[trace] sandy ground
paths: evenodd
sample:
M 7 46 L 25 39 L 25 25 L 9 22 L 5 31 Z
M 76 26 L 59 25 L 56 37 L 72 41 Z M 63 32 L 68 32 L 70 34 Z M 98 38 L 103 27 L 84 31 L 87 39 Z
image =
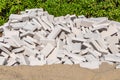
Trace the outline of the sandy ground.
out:
M 120 80 L 120 69 L 114 69 L 114 66 L 111 66 L 105 63 L 103 63 L 100 67 L 100 69 L 95 70 L 91 70 L 83 68 L 80 68 L 79 65 L 60 65 L 62 64 L 54 65 L 50 65 L 48 66 L 49 65 L 41 66 L 18 66 L 12 67 L 4 66 L 0 66 L 0 80 Z

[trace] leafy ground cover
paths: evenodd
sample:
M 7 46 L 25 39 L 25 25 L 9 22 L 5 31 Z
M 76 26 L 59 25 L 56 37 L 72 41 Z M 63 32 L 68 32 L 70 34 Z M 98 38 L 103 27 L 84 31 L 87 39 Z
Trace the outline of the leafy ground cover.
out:
M 19 15 L 19 12 L 26 9 L 37 8 L 43 8 L 43 9 L 48 11 L 51 14 L 55 16 L 60 16 L 68 14 L 85 15 L 87 17 L 107 17 L 112 20 L 119 21 L 120 21 L 120 0 L 0 0 L 0 25 L 1 25 L 7 21 L 10 14 L 14 13 L 18 13 Z

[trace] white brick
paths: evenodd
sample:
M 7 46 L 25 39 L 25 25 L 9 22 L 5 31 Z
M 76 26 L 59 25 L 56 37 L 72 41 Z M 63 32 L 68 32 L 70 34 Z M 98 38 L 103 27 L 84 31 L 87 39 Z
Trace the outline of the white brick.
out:
M 24 45 L 25 46 L 31 49 L 35 49 L 35 44 L 32 44 L 32 45 L 25 41 L 23 41 Z
M 93 24 L 98 24 L 107 23 L 108 22 L 108 18 L 106 17 L 99 17 L 95 18 L 91 18 L 89 19 L 96 22 Z
M 14 66 L 14 65 L 17 61 L 13 58 L 9 58 L 7 62 L 7 66 Z
M 107 31 L 105 31 L 101 32 L 102 37 L 104 38 L 110 36 L 114 34 L 118 31 L 116 27 L 117 26 L 111 25 L 110 25 Z
M 65 49 L 70 53 L 72 50 L 72 45 L 64 45 L 63 48 Z
M 59 27 L 55 27 L 53 31 L 52 29 L 52 32 L 46 37 L 49 39 L 54 39 L 60 34 L 61 30 Z
M 116 53 L 115 56 L 120 57 L 120 53 Z
M 26 37 L 25 37 L 21 40 L 23 40 L 28 43 L 32 45 L 34 44 L 34 42 L 30 40 Z
M 0 42 L 3 42 L 4 41 L 4 37 L 0 37 Z
M 85 42 L 86 40 L 87 39 L 77 38 L 74 37 L 73 36 L 72 41 L 79 42 Z
M 85 49 L 80 51 L 80 54 L 83 55 L 87 53 L 88 53 L 88 48 Z
M 25 50 L 23 53 L 24 55 L 28 55 L 29 56 L 34 55 L 32 56 L 36 55 L 36 52 L 33 52 L 35 51 L 25 46 L 22 47 L 26 49 Z
M 111 43 L 108 47 L 113 54 L 119 53 L 119 50 L 116 45 L 112 44 Z
M 54 46 L 52 44 L 48 43 L 47 44 L 40 52 L 41 54 L 45 55 L 46 58 L 51 52 L 54 48 Z
M 116 69 L 119 69 L 120 68 L 120 64 L 119 63 L 116 67 Z
M 48 62 L 56 59 L 57 59 L 58 49 L 56 47 L 47 58 L 48 64 L 50 64 L 51 62 L 50 63 Z
M 3 33 L 4 36 L 7 37 L 15 36 L 19 36 L 19 31 L 13 31 L 5 30 Z
M 6 53 L 9 54 L 11 54 L 11 52 L 7 49 L 1 45 L 0 44 L 0 49 Z
M 32 20 L 34 23 L 34 25 L 35 23 L 38 28 L 39 29 L 43 28 L 42 27 L 40 23 L 34 18 Z
M 50 65 L 54 64 L 60 61 L 58 60 L 60 59 L 55 58 L 51 60 L 47 60 L 47 64 Z
M 7 59 L 9 56 L 10 55 L 4 52 L 1 52 L 1 55 Z
M 72 46 L 72 53 L 79 53 L 81 50 L 80 51 L 81 47 L 81 43 L 74 43 Z
M 80 67 L 91 69 L 98 69 L 100 64 L 98 61 L 94 61 L 90 62 L 84 62 L 80 63 Z
M 67 55 L 67 56 L 72 58 L 80 62 L 83 61 L 85 61 L 85 58 L 82 56 L 75 54 L 69 53 L 65 51 L 64 54 Z
M 81 20 L 83 19 L 74 19 L 74 23 L 75 23 L 77 28 L 79 28 L 81 24 Z
M 62 61 L 61 60 L 57 60 L 54 64 L 62 64 Z
M 95 50 L 88 49 L 89 54 L 90 53 L 97 58 L 99 58 L 102 54 L 99 52 Z
M 6 60 L 6 58 L 4 57 L 0 57 L 0 65 L 4 65 L 4 64 Z
M 82 18 L 81 23 L 80 25 L 85 27 L 89 27 L 92 26 L 92 25 L 94 22 L 88 19 L 83 19 Z
M 33 56 L 30 56 L 29 58 L 30 64 L 31 66 L 40 65 L 44 65 L 46 63 L 44 63 Z
M 115 62 L 120 62 L 120 58 L 114 55 L 114 54 L 111 54 L 103 56 L 105 57 L 105 60 Z
M 75 35 L 80 35 L 81 34 L 81 30 L 74 27 L 73 26 L 72 31 Z
M 12 52 L 17 53 L 25 50 L 24 49 L 22 46 L 21 48 L 13 49 Z
M 91 43 L 96 50 L 100 51 L 101 49 L 101 48 L 97 42 L 95 40 L 91 39 Z
M 65 39 L 66 35 L 65 32 L 61 32 L 59 38 L 60 39 Z
M 46 15 L 48 16 L 48 20 L 52 23 L 54 23 L 54 15 Z
M 56 56 L 60 58 L 64 58 L 65 57 L 64 50 L 61 50 L 59 48 Z
M 40 18 L 37 18 L 39 22 L 42 26 L 44 29 L 45 30 L 51 30 L 49 26 L 43 22 Z
M 38 43 L 46 45 L 48 43 L 53 44 L 51 45 L 56 46 L 56 41 L 53 39 L 40 39 L 40 42 Z
M 28 23 L 22 28 L 25 30 L 30 31 L 34 31 L 38 28 L 37 27 L 36 25 L 32 25 L 30 22 L 26 22 Z
M 22 47 L 20 46 L 25 45 L 23 43 L 18 36 L 15 35 L 11 37 L 11 38 L 18 47 Z
M 107 40 L 108 44 L 114 44 L 119 43 L 119 36 L 110 36 L 106 38 L 108 39 Z
M 79 61 L 73 58 L 69 59 L 74 63 L 72 64 L 78 64 L 83 61 Z
M 20 29 L 24 27 L 27 23 L 28 22 L 20 22 L 18 23 L 11 23 L 10 26 L 12 26 L 13 29 Z
M 89 54 L 84 56 L 88 62 L 96 61 L 100 61 L 98 59 L 100 58 L 95 58 L 93 55 Z
M 37 43 L 37 40 L 32 38 L 33 37 L 27 36 L 26 38 L 31 41 L 35 43 Z
M 81 27 L 81 32 L 84 34 L 86 34 L 85 28 L 83 27 Z
M 29 65 L 29 63 L 28 58 L 21 53 L 20 54 L 16 54 L 17 56 L 17 58 L 20 58 L 16 60 L 21 64 L 19 65 Z
M 75 34 L 71 33 L 72 34 L 68 34 L 67 37 L 75 37 Z
M 57 48 L 61 50 L 62 50 L 64 45 L 63 41 L 59 40 L 57 42 Z
M 28 19 L 28 15 L 23 15 L 11 14 L 9 18 L 9 20 L 15 20 L 24 21 Z
M 103 23 L 105 24 L 101 24 L 93 25 L 94 29 L 93 27 L 92 31 L 97 30 L 103 29 L 107 29 L 107 28 L 109 25 L 109 23 Z
M 0 44 L 1 45 L 9 49 L 12 47 L 8 44 L 2 43 L 1 43 Z
M 64 31 L 70 33 L 71 32 L 70 29 L 62 25 L 63 26 L 60 25 L 56 25 Z
M 20 33 L 20 37 L 31 36 L 33 36 L 35 34 L 31 31 L 25 31 L 24 33 L 23 31 L 21 35 Z
M 34 38 L 38 40 L 43 39 L 47 38 L 46 37 L 38 32 L 36 34 L 35 32 Z
M 67 45 L 71 45 L 73 43 L 71 37 L 67 37 L 66 39 L 67 43 Z
M 98 43 L 102 48 L 107 49 L 107 46 L 103 38 L 100 38 L 96 40 L 97 43 L 98 41 Z
M 47 16 L 41 16 L 41 18 L 46 24 L 50 26 L 52 30 L 54 29 L 54 25 L 49 21 Z
M 67 64 L 72 65 L 73 63 L 71 60 L 66 57 L 61 60 L 65 63 L 63 64 Z
M 4 42 L 13 47 L 17 47 L 17 46 L 13 40 L 14 39 L 8 38 L 10 39 L 4 39 Z
M 89 48 L 92 46 L 89 44 L 90 43 L 85 42 L 83 42 L 83 45 Z

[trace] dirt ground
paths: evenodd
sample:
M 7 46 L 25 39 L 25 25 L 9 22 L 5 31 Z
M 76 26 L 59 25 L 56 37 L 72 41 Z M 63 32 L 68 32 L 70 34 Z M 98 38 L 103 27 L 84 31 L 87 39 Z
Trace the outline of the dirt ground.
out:
M 114 66 L 111 66 L 106 63 L 103 63 L 100 67 L 100 69 L 95 70 L 91 70 L 83 68 L 80 68 L 79 65 L 62 65 L 60 64 L 54 65 L 36 66 L 16 66 L 12 67 L 4 66 L 0 66 L 0 80 L 120 80 L 120 69 L 114 69 Z

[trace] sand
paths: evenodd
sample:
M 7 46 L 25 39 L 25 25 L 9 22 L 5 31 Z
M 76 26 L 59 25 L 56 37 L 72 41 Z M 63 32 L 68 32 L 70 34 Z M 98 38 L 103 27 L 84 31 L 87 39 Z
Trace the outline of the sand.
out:
M 53 65 L 37 66 L 13 66 L 15 67 L 11 66 L 12 67 L 6 66 L 0 66 L 0 80 L 120 80 L 120 69 L 115 69 L 114 66 L 111 66 L 106 63 L 103 63 L 100 67 L 100 69 L 94 70 L 87 69 L 83 68 L 80 68 L 79 65 L 60 65 L 62 64 Z

